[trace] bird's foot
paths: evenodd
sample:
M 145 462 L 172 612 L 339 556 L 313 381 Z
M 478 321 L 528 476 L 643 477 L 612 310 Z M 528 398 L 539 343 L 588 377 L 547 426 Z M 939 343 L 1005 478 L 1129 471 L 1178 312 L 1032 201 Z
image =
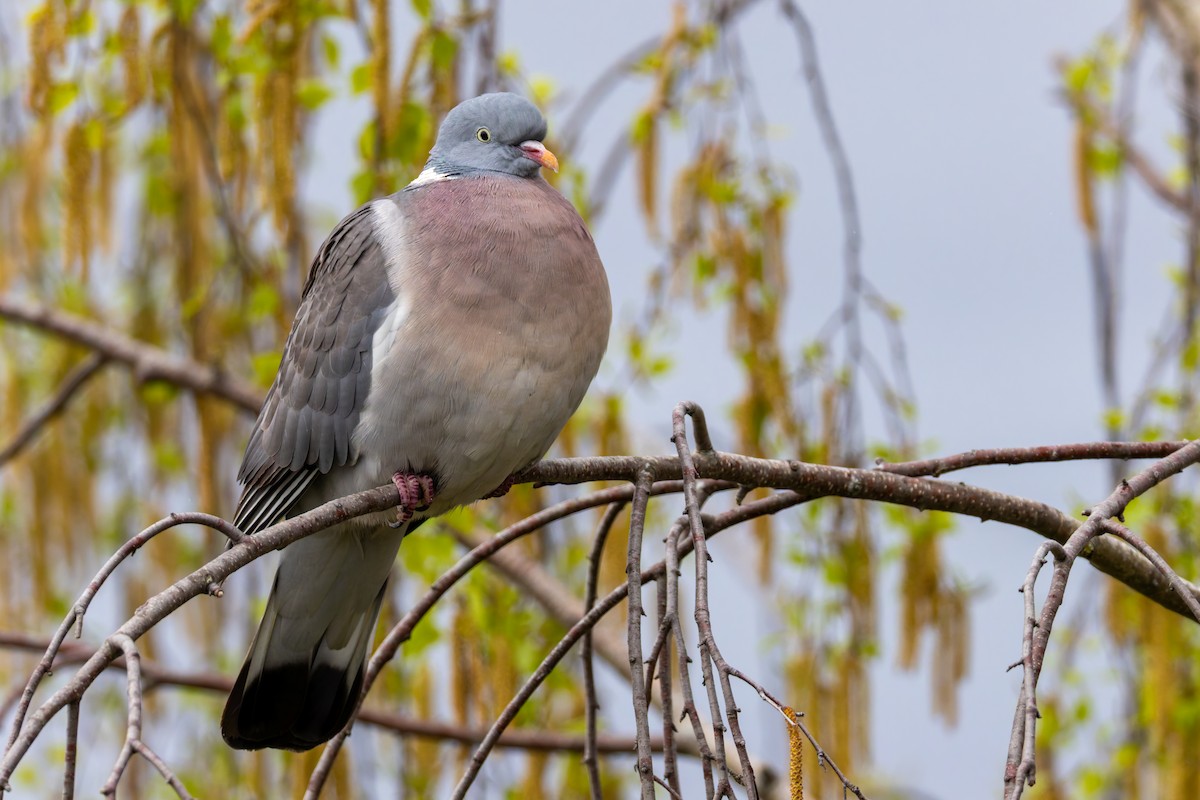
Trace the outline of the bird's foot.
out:
M 511 489 L 515 481 L 515 475 L 510 475 L 495 489 L 486 495 L 481 499 L 497 498 L 505 496 Z
M 416 512 L 428 509 L 434 500 L 435 494 L 434 481 L 428 474 L 416 474 L 398 471 L 391 477 L 399 493 L 401 501 L 397 507 L 397 516 L 395 520 L 387 524 L 391 527 L 397 528 L 409 522 Z

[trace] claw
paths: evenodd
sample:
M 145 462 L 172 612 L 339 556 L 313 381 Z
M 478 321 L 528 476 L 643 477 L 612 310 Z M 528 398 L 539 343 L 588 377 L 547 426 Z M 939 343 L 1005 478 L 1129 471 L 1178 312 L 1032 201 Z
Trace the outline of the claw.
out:
M 501 485 L 486 495 L 485 494 L 483 499 L 504 497 L 510 490 L 514 484 L 515 480 L 515 475 L 509 475 L 501 484 Z
M 424 511 L 430 507 L 435 497 L 435 491 L 433 479 L 429 475 L 423 474 L 416 474 L 398 471 L 392 475 L 393 482 L 397 489 L 400 496 L 400 502 L 397 508 L 397 516 L 395 520 L 388 523 L 389 527 L 397 528 L 409 522 L 418 511 Z

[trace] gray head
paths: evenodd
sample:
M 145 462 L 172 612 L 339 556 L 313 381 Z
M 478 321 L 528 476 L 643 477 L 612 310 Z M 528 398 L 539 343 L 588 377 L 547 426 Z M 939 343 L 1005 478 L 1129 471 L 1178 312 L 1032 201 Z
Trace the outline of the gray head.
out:
M 448 113 L 440 127 L 437 139 L 426 166 L 444 174 L 460 174 L 480 170 L 501 172 L 523 177 L 534 177 L 542 165 L 557 170 L 557 160 L 541 143 L 547 132 L 546 122 L 539 110 L 525 98 L 513 93 L 490 93 L 463 101 Z

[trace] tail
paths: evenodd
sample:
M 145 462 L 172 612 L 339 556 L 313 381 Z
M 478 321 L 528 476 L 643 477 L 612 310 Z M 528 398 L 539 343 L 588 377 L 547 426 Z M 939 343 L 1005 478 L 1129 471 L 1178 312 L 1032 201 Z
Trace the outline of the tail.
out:
M 277 748 L 303 752 L 329 740 L 347 723 L 357 706 L 363 680 L 366 655 L 370 647 L 390 568 L 404 534 L 404 529 L 359 531 L 336 528 L 306 538 L 285 548 L 261 624 L 225 706 L 221 724 L 223 739 L 235 749 Z

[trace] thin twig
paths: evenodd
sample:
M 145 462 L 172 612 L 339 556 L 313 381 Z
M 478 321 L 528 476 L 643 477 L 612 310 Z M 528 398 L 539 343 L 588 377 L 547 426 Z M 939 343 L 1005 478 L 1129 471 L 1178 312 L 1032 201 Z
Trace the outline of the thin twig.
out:
M 75 793 L 75 785 L 78 748 L 79 702 L 69 703 L 68 710 L 66 738 L 64 757 L 64 776 L 62 796 L 63 800 L 73 800 Z
M 628 598 L 628 584 L 622 584 L 600 600 L 592 610 L 571 627 L 563 638 L 551 651 L 517 693 L 494 723 L 487 737 L 474 752 L 462 777 L 456 787 L 453 798 L 459 800 L 465 797 L 501 733 L 570 649 L 582 636 L 585 630 L 592 627 L 610 611 Z M 774 496 L 727 511 L 711 519 L 706 526 L 709 536 L 753 518 L 774 513 L 801 502 L 802 498 L 795 494 Z M 665 563 L 661 561 L 642 572 L 641 580 L 645 582 L 658 579 L 665 570 Z M 691 550 L 690 540 L 684 547 Z
M 1102 523 L 1103 532 L 1117 537 L 1124 541 L 1148 559 L 1168 580 L 1175 591 L 1187 606 L 1196 620 L 1200 623 L 1200 602 L 1188 589 L 1187 583 L 1173 570 L 1162 556 L 1143 539 L 1131 530 L 1120 524 L 1110 519 Z
M 745 683 L 757 692 L 761 699 L 776 710 L 784 719 L 787 724 L 800 730 L 809 741 L 817 756 L 818 764 L 831 768 L 843 785 L 843 789 L 861 800 L 868 800 L 863 792 L 856 784 L 852 783 L 803 724 L 802 719 L 803 714 L 792 711 L 785 706 L 765 688 L 737 669 L 730 667 L 729 675 Z
M 928 476 L 938 477 L 946 473 L 969 468 L 991 465 L 1011 465 L 1082 460 L 1117 459 L 1121 460 L 1159 458 L 1169 455 L 1186 445 L 1187 441 L 1136 442 L 1103 441 L 1055 445 L 970 450 L 950 456 L 898 463 L 889 463 L 881 459 L 876 462 L 876 470 L 913 477 Z
M 1025 681 L 1014 720 L 1004 778 L 1006 800 L 1015 800 L 1020 797 L 1026 785 L 1032 785 L 1035 778 L 1035 754 L 1032 719 L 1036 719 L 1036 687 L 1055 619 L 1064 597 L 1067 584 L 1075 559 L 1087 550 L 1097 548 L 1106 541 L 1099 537 L 1105 530 L 1105 522 L 1114 517 L 1120 520 L 1128 504 L 1162 482 L 1200 460 L 1200 440 L 1191 442 L 1169 455 L 1151 464 L 1127 480 L 1122 480 L 1105 500 L 1088 511 L 1088 519 L 1073 532 L 1061 549 L 1062 553 L 1054 573 L 1036 625 L 1026 624 L 1032 631 L 1029 653 L 1022 659 Z M 1022 741 L 1020 762 L 1014 764 L 1014 743 L 1018 740 Z M 1138 557 L 1158 573 L 1157 568 L 1138 552 Z M 1177 594 L 1171 582 L 1163 581 L 1169 592 Z M 1184 591 L 1195 594 L 1190 587 Z
M 194 800 L 190 794 L 162 759 L 142 741 L 142 682 L 140 666 L 140 655 L 133 640 L 127 635 L 119 634 L 111 638 L 124 654 L 127 676 L 127 727 L 125 741 L 108 779 L 100 792 L 106 796 L 115 796 L 119 782 L 125 771 L 132 756 L 136 751 L 155 767 L 181 800 Z
M 368 662 L 363 682 L 362 697 L 366 695 L 386 664 L 395 656 L 402 644 L 408 640 L 414 628 L 449 589 L 480 563 L 491 558 L 508 544 L 556 520 L 590 508 L 631 500 L 635 488 L 631 486 L 621 486 L 565 501 L 543 510 L 513 525 L 472 549 L 436 581 L 425 594 L 386 635 Z M 353 725 L 353 718 L 326 746 L 312 774 L 304 796 L 310 800 L 316 800 Z M 651 487 L 651 493 L 678 491 L 683 487 L 678 481 L 666 481 Z
M 241 541 L 243 536 L 233 525 L 218 517 L 198 512 L 171 513 L 125 542 L 108 560 L 92 579 L 85 590 L 77 599 L 52 638 L 50 644 L 29 679 L 18 703 L 6 749 L 11 749 L 20 733 L 28 708 L 41 681 L 50 670 L 58 651 L 70 631 L 74 630 L 75 639 L 81 637 L 84 614 L 96 594 L 111 575 L 126 559 L 159 534 L 174 527 L 185 524 L 197 524 L 214 529 L 224 534 L 234 543 Z
M 706 798 L 713 799 L 715 791 L 712 765 L 714 757 L 708 743 L 707 736 L 695 705 L 688 665 L 693 661 L 688 653 L 678 609 L 678 592 L 680 539 L 690 531 L 686 524 L 677 524 L 668 535 L 665 562 L 665 572 L 667 583 L 667 609 L 677 651 L 682 699 L 681 720 L 686 717 L 691 724 L 701 757 Z M 673 724 L 673 720 L 667 719 L 664 724 Z
M 103 368 L 108 359 L 102 353 L 92 352 L 79 365 L 66 376 L 52 397 L 36 412 L 24 422 L 6 446 L 0 449 L 0 468 L 14 458 L 30 444 L 42 428 L 62 411 L 73 397 L 85 386 L 87 382 Z
M 780 0 L 780 11 L 791 24 L 798 43 L 804 76 L 808 85 L 813 114 L 834 174 L 842 220 L 843 236 L 843 292 L 841 314 L 845 323 L 846 339 L 845 368 L 852 374 L 861 361 L 863 349 L 859 308 L 863 295 L 862 244 L 862 226 L 850 162 L 836 124 L 817 53 L 816 41 L 808 18 L 795 0 Z M 857 391 L 843 392 L 843 430 L 849 432 L 845 451 L 841 454 L 840 463 L 857 463 L 862 450 L 862 427 L 858 422 L 859 412 Z
M 641 562 L 642 538 L 646 517 L 650 488 L 654 480 L 654 472 L 647 468 L 639 470 L 636 480 L 630 518 L 628 553 L 626 570 L 628 591 L 627 638 L 636 734 L 638 742 L 636 768 L 640 780 L 642 800 L 654 800 L 654 769 L 649 743 L 649 689 L 642 672 L 643 667 L 641 633 L 642 603 Z
M 719 796 L 728 780 L 728 766 L 725 760 L 723 739 L 724 721 L 727 720 L 738 756 L 744 785 L 751 800 L 758 798 L 754 771 L 740 726 L 738 709 L 729 679 L 729 666 L 725 661 L 716 642 L 711 622 L 708 587 L 708 563 L 711 559 L 708 553 L 696 486 L 699 475 L 694 464 L 686 433 L 686 416 L 692 416 L 697 432 L 698 447 L 702 450 L 711 448 L 702 412 L 696 403 L 686 402 L 678 404 L 673 413 L 673 440 L 680 459 L 686 509 L 695 552 L 695 620 L 701 640 L 699 647 L 702 668 L 709 697 L 715 736 L 715 749 L 720 778 L 716 789 Z M 709 662 L 716 667 L 725 702 L 725 713 L 723 718 Z
M 664 642 L 660 654 L 652 654 L 648 670 L 651 674 L 657 662 L 659 673 L 659 683 L 662 708 L 663 768 L 663 777 L 669 787 L 678 794 L 680 789 L 677 765 L 677 750 L 675 738 L 674 705 L 672 678 L 670 636 L 672 632 L 672 610 L 669 610 L 667 600 L 667 579 L 665 575 L 658 582 L 657 589 L 659 612 L 660 635 Z M 652 686 L 652 681 L 647 679 L 647 687 Z
M 588 774 L 592 800 L 602 800 L 602 791 L 597 754 L 597 719 L 599 705 L 595 684 L 593 650 L 593 631 L 589 630 L 585 635 L 581 646 L 584 674 L 585 708 L 586 723 L 585 730 L 584 764 Z M 626 504 L 620 502 L 610 504 L 603 515 L 593 538 L 593 547 L 590 555 L 584 602 L 584 613 L 590 611 L 596 601 L 603 550 L 613 526 Z
M 119 637 L 125 636 L 135 641 L 190 599 L 210 591 L 211 587 L 242 567 L 265 554 L 352 517 L 393 507 L 400 501 L 395 486 L 382 486 L 324 504 L 313 510 L 284 521 L 238 543 L 147 601 L 84 663 L 71 679 L 32 713 L 21 727 L 19 736 L 5 751 L 0 763 L 0 789 L 5 788 L 16 767 L 49 721 L 68 704 L 78 700 L 112 661 L 120 655 Z
M 401 737 L 412 737 L 467 744 L 478 744 L 486 734 L 486 730 L 443 721 L 417 718 L 370 707 L 363 707 L 356 716 L 358 722 Z M 140 664 L 144 695 L 161 688 L 190 689 L 220 694 L 229 694 L 235 682 L 227 676 L 213 672 L 182 672 L 165 667 L 143 657 Z M 532 751 L 582 753 L 585 748 L 585 737 L 576 734 L 545 730 L 521 730 L 505 731 L 497 747 Z M 50 643 L 46 638 L 11 632 L 0 631 L 0 650 L 44 652 Z M 636 740 L 633 735 L 599 734 L 594 745 L 598 752 L 627 754 L 636 748 Z M 66 642 L 60 649 L 54 664 L 55 668 L 85 661 L 96 651 L 87 645 Z M 124 672 L 126 668 L 123 656 L 107 664 L 107 669 Z M 654 737 L 651 741 L 652 749 L 657 753 L 664 749 L 662 738 Z
M 1019 723 L 1014 725 L 1010 741 L 1008 764 L 1017 764 L 1013 777 L 1006 776 L 1006 784 L 1014 780 L 1012 800 L 1019 798 L 1026 783 L 1031 786 L 1035 783 L 1035 746 L 1036 720 L 1041 716 L 1037 710 L 1035 673 L 1033 668 L 1034 638 L 1038 622 L 1036 610 L 1035 585 L 1037 578 L 1050 555 L 1054 556 L 1057 562 L 1056 571 L 1064 568 L 1067 557 L 1062 547 L 1054 542 L 1043 542 L 1036 552 L 1021 589 L 1024 605 L 1024 621 L 1022 643 L 1023 682 L 1017 711 Z
M 653 782 L 663 787 L 664 790 L 675 800 L 682 800 L 681 794 L 662 778 L 654 774 L 653 778 Z

